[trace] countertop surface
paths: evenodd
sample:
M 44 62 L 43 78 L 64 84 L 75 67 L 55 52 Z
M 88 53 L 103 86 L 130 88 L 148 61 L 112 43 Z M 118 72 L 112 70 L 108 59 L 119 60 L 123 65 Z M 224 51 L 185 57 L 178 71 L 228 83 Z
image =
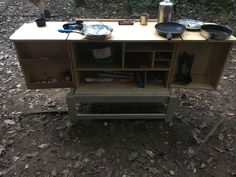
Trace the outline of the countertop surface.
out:
M 164 41 L 173 42 L 190 41 L 204 41 L 207 39 L 201 35 L 199 31 L 186 31 L 181 35 L 182 39 L 180 37 L 174 38 L 170 41 L 169 41 L 164 37 L 160 36 L 155 29 L 155 25 L 157 22 L 152 21 L 145 25 L 141 25 L 139 21 L 136 22 L 132 25 L 119 25 L 117 21 L 102 21 L 96 20 L 98 21 L 85 21 L 84 24 L 93 24 L 95 23 L 107 25 L 113 28 L 113 31 L 111 35 L 106 41 Z M 62 29 L 62 26 L 67 22 L 50 22 L 46 22 L 46 27 L 37 27 L 36 22 L 25 23 L 17 30 L 11 35 L 10 40 L 15 41 L 41 40 L 44 41 L 62 41 L 66 40 L 71 41 L 86 41 L 85 36 L 78 33 L 62 33 L 58 32 L 58 29 Z M 217 41 L 218 42 L 229 42 L 236 41 L 236 39 L 232 34 L 227 40 Z

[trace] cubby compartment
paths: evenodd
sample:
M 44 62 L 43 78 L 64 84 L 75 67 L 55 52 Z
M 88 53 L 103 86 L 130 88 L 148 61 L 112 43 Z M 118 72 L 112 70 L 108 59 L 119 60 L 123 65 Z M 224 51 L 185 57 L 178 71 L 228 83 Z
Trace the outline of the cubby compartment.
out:
M 226 62 L 226 59 L 231 49 L 231 43 L 213 42 L 186 42 L 181 45 L 177 54 L 175 60 L 172 79 L 171 83 L 171 87 L 191 88 L 200 89 L 216 89 L 220 79 L 224 66 Z
M 73 55 L 75 59 L 76 63 L 76 68 L 81 69 L 79 70 L 98 69 L 109 68 L 116 69 L 120 69 L 122 66 L 122 44 L 120 43 L 97 42 L 89 43 L 85 42 L 87 43 L 73 43 L 72 47 L 73 49 Z
M 146 72 L 142 71 L 124 71 L 120 72 L 114 71 L 77 71 L 78 81 L 77 88 L 83 93 L 91 93 L 96 87 L 96 93 L 112 94 L 122 93 L 126 94 L 126 92 L 130 93 L 135 92 L 140 92 L 139 89 L 141 89 L 145 88 L 146 82 Z
M 169 72 L 167 71 L 148 71 L 147 74 L 146 86 L 149 87 L 168 87 Z
M 68 88 L 74 86 L 73 81 L 73 75 L 71 71 L 71 65 L 68 52 L 67 44 L 64 42 L 48 42 L 37 41 L 33 42 L 16 42 L 15 45 L 19 57 L 19 61 L 21 65 L 25 80 L 27 88 L 31 89 L 48 88 Z
M 153 52 L 126 52 L 125 55 L 125 68 L 151 68 L 152 64 L 153 54 Z
M 48 59 L 48 60 L 52 59 L 54 63 L 56 59 L 68 59 L 68 51 L 66 42 L 48 42 L 50 41 L 45 42 L 39 41 L 32 42 L 26 41 L 28 42 L 15 42 L 15 46 L 17 50 L 19 57 L 19 59 Z
M 154 55 L 153 64 L 153 68 L 164 71 L 169 71 L 171 67 L 171 64 L 173 56 L 173 52 L 163 52 L 157 51 L 159 52 L 155 52 Z

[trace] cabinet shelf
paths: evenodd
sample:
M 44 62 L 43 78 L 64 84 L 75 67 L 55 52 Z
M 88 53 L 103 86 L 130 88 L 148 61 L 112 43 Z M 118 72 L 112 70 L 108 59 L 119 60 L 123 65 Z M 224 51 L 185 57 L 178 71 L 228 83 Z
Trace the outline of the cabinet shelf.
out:
M 199 89 L 199 88 L 207 90 L 213 90 L 217 88 L 215 87 L 211 84 L 205 83 L 191 83 L 187 85 L 176 84 L 172 84 L 171 87 L 173 88 L 177 88 L 192 89 Z
M 114 95 L 112 96 L 118 95 L 116 96 L 125 95 L 150 95 L 158 93 L 163 94 L 169 94 L 169 89 L 161 85 L 158 86 L 148 85 L 144 88 L 139 88 L 136 83 L 125 84 L 119 83 L 82 83 L 76 86 L 76 94 L 89 95 Z M 96 88 L 96 91 L 94 91 L 94 88 Z

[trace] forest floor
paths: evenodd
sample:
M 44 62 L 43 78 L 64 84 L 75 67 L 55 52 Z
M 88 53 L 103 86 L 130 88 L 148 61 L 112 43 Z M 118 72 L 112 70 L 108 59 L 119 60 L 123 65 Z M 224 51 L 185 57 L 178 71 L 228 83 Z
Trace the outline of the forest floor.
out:
M 236 46 L 234 46 L 218 87 L 215 91 L 174 90 L 179 96 L 179 110 L 175 116 L 174 122 L 168 125 L 161 121 L 153 120 L 101 120 L 81 121 L 75 125 L 71 125 L 67 112 L 60 112 L 66 110 L 65 97 L 69 89 L 43 90 L 27 90 L 24 84 L 23 77 L 14 47 L 9 40 L 10 35 L 25 22 L 34 21 L 37 16 L 37 9 L 26 0 L 0 0 L 0 22 L 1 26 L 0 49 L 0 161 L 0 176 L 32 177 L 37 176 L 47 177 L 52 176 L 75 177 L 150 177 L 154 176 L 167 177 L 171 176 L 186 177 L 231 177 L 236 176 L 236 70 Z M 86 1 L 86 4 L 74 10 L 72 0 L 58 0 L 52 1 L 46 0 L 46 6 L 55 16 L 48 20 L 63 21 L 68 21 L 77 16 L 85 18 L 131 18 L 121 1 Z M 217 13 L 217 9 L 208 9 L 198 4 L 180 4 L 175 18 L 190 18 L 219 23 L 226 18 Z M 157 7 L 150 7 L 146 9 L 138 8 L 132 12 L 133 17 L 145 10 L 154 19 L 157 15 Z M 233 28 L 236 26 L 235 17 L 235 12 L 230 12 L 225 24 Z M 205 143 L 200 143 L 218 123 L 219 125 L 212 135 Z M 41 111 L 52 111 L 55 113 L 47 113 L 35 114 Z

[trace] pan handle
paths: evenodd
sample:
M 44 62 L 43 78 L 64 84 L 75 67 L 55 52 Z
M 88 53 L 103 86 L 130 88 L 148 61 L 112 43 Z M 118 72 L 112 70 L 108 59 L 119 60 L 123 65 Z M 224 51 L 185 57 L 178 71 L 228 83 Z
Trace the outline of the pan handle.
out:
M 172 39 L 172 34 L 171 33 L 167 33 L 166 36 L 167 39 L 170 40 Z
M 215 36 L 215 34 L 210 33 L 207 39 L 208 40 L 213 40 Z

